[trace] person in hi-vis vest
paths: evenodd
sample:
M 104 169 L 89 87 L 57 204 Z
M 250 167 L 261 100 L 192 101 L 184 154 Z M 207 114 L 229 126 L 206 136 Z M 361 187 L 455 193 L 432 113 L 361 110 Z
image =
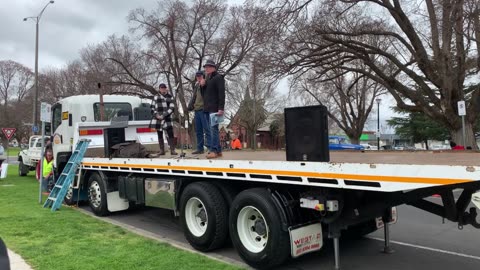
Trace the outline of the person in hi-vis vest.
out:
M 42 192 L 46 193 L 50 191 L 54 181 L 53 158 L 53 153 L 51 149 L 47 149 L 44 156 L 43 164 L 43 168 L 42 172 L 43 176 L 42 187 Z M 40 162 L 38 162 L 37 167 L 37 179 L 39 179 L 40 169 Z

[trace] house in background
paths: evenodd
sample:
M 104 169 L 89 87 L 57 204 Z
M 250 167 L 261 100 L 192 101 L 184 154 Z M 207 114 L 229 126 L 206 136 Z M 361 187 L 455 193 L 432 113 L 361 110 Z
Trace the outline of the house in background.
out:
M 277 114 L 272 114 L 266 119 L 265 123 L 260 126 L 257 131 L 257 140 L 258 148 L 274 150 L 285 149 L 285 138 L 284 134 L 280 134 L 276 135 L 272 134 L 271 130 L 271 126 L 277 117 Z
M 272 137 L 270 129 L 271 124 L 275 119 L 276 114 L 270 114 L 265 121 L 257 130 L 256 134 L 256 141 L 258 149 L 283 149 L 285 144 L 285 140 L 284 135 Z M 220 127 L 220 136 L 222 141 L 222 136 L 226 137 L 226 133 L 230 132 L 230 135 L 236 134 L 242 143 L 244 148 L 252 148 L 251 143 L 247 140 L 249 135 L 247 129 L 239 123 L 238 117 L 234 116 L 231 122 L 226 126 Z

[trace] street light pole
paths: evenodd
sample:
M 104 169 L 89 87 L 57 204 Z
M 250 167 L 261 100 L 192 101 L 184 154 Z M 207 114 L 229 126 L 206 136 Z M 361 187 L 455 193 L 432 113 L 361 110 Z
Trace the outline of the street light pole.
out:
M 33 114 L 33 134 L 37 134 L 38 130 L 37 119 L 37 113 L 38 93 L 38 54 L 39 34 L 39 18 L 37 18 L 36 23 L 36 31 L 35 52 L 35 89 L 34 93 Z
M 380 112 L 379 107 L 381 100 L 382 99 L 378 98 L 376 99 L 377 105 L 377 135 L 376 133 L 377 139 L 377 151 L 380 151 Z
M 49 4 L 53 4 L 55 2 L 53 1 L 49 1 L 44 7 L 41 11 L 38 16 L 34 17 L 27 17 L 22 20 L 26 21 L 29 19 L 35 20 L 36 24 L 36 28 L 35 49 L 35 88 L 34 92 L 33 113 L 33 123 L 32 130 L 34 134 L 37 134 L 38 130 L 37 119 L 37 114 L 38 92 L 38 59 L 39 37 L 39 23 L 42 15 L 45 10 Z

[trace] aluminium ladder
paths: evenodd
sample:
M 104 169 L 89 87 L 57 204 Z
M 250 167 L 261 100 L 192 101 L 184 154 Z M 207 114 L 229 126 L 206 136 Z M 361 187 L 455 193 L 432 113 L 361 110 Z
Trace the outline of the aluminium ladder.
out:
M 44 208 L 51 207 L 51 211 L 53 212 L 59 209 L 64 199 L 69 188 L 72 183 L 77 170 L 82 160 L 90 142 L 90 140 L 80 140 L 77 144 L 75 149 L 57 181 L 51 191 L 48 197 L 43 206 Z

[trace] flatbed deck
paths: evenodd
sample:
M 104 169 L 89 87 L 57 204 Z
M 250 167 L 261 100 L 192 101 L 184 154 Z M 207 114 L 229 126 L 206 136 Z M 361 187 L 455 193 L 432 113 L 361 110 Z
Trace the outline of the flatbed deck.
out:
M 375 164 L 394 164 L 417 165 L 449 165 L 472 166 L 480 166 L 480 152 L 472 151 L 367 151 L 363 152 L 359 151 L 330 151 L 330 163 L 352 163 Z M 286 161 L 286 156 L 284 151 L 265 151 L 238 150 L 234 151 L 227 151 L 223 152 L 223 157 L 216 160 L 235 160 L 258 161 Z M 205 154 L 197 155 L 192 155 L 190 151 L 185 151 L 186 158 L 191 159 L 206 159 Z M 172 156 L 168 153 L 164 156 L 159 157 L 162 159 L 174 159 L 178 157 Z M 181 151 L 177 150 L 178 154 Z
M 207 178 L 300 185 L 381 191 L 385 192 L 402 191 L 435 186 L 450 185 L 480 182 L 480 154 L 473 151 L 456 152 L 452 151 L 439 152 L 429 151 L 414 152 L 400 151 L 381 151 L 361 152 L 331 151 L 331 162 L 317 162 L 285 161 L 285 151 L 225 151 L 223 157 L 211 160 L 205 159 L 205 154 L 199 155 L 192 155 L 190 151 L 185 151 L 186 157 L 172 156 L 168 153 L 164 156 L 157 158 L 119 158 L 85 157 L 82 162 L 82 168 L 88 170 L 96 170 L 123 173 L 136 173 L 175 177 Z

